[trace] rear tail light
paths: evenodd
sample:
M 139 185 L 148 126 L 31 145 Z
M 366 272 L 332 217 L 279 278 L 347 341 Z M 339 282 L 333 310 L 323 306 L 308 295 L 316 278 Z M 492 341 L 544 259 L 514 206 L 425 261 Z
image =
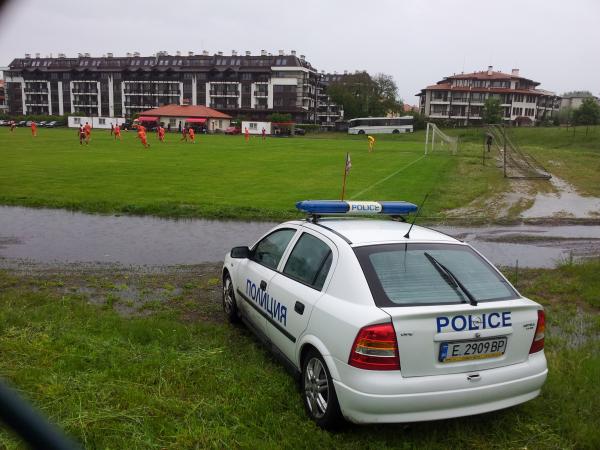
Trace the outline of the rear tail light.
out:
M 364 327 L 358 333 L 351 350 L 349 358 L 349 365 L 362 369 L 373 370 L 400 370 L 400 362 L 396 334 L 392 323 L 387 323 Z
M 535 332 L 533 340 L 529 353 L 535 353 L 540 351 L 544 349 L 545 326 L 545 314 L 543 310 L 537 310 L 538 317 L 537 326 Z

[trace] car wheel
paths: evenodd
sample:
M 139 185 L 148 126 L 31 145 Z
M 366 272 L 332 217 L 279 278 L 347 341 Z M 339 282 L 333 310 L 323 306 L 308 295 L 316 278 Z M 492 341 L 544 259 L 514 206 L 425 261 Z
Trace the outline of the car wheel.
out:
M 365 131 L 364 130 L 360 130 L 359 129 L 358 134 L 363 135 L 365 134 Z
M 236 302 L 233 285 L 230 275 L 226 274 L 223 280 L 223 309 L 227 318 L 231 323 L 235 323 L 239 322 L 239 315 Z
M 399 130 L 396 129 L 391 133 L 395 134 L 399 134 Z
M 329 371 L 321 355 L 316 350 L 311 350 L 306 356 L 303 361 L 302 370 L 302 392 L 304 404 L 308 415 L 320 428 L 332 428 L 339 423 L 341 417 L 341 413 L 334 385 Z

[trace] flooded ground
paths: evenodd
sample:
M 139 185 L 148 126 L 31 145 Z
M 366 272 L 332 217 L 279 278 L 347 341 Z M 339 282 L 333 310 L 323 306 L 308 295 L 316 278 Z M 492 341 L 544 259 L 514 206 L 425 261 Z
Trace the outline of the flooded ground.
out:
M 592 197 L 584 197 L 578 194 L 574 188 L 567 182 L 558 178 L 554 177 L 550 180 L 556 192 L 548 193 L 538 193 L 535 197 L 532 207 L 521 213 L 522 218 L 555 217 L 568 217 L 587 218 L 600 217 L 600 198 Z
M 21 261 L 45 264 L 80 264 L 138 266 L 160 266 L 189 265 L 222 261 L 224 255 L 232 246 L 250 244 L 272 227 L 274 223 L 201 220 L 173 220 L 150 217 L 108 216 L 68 212 L 64 210 L 34 209 L 18 207 L 0 207 L 0 256 L 3 266 L 13 266 Z M 547 225 L 519 225 L 517 226 L 461 227 L 438 226 L 434 228 L 471 244 L 497 265 L 514 266 L 518 259 L 520 267 L 554 267 L 557 261 L 600 255 L 600 225 L 551 226 Z

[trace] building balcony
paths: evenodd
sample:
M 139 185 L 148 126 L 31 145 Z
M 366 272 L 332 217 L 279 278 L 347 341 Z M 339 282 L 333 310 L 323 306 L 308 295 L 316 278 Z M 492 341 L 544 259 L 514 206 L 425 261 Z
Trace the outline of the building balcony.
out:
M 130 96 L 168 96 L 179 97 L 181 93 L 177 92 L 129 92 L 125 91 L 123 95 Z
M 448 104 L 449 102 L 449 100 L 439 99 L 433 99 L 429 102 L 432 104 Z
M 211 90 L 209 94 L 212 97 L 239 97 L 239 91 L 233 91 L 235 92 L 229 91 L 213 91 Z
M 254 91 L 254 96 L 257 97 L 268 97 L 268 92 L 264 91 Z
M 27 102 L 26 100 L 25 105 L 28 106 L 36 106 L 47 107 L 50 105 L 47 103 L 35 103 Z
M 95 96 L 99 94 L 98 93 L 97 91 L 88 91 L 78 90 L 75 90 L 71 91 L 72 95 L 91 95 Z

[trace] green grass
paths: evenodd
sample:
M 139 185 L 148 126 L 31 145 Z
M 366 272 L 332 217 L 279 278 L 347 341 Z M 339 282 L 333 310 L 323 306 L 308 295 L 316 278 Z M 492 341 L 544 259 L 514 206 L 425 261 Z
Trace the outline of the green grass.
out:
M 345 153 L 350 151 L 353 166 L 348 178 L 346 199 L 406 200 L 420 203 L 425 193 L 433 192 L 423 213 L 428 216 L 436 216 L 503 187 L 505 182 L 496 168 L 479 166 L 479 151 L 475 145 L 465 145 L 458 157 L 440 154 L 423 158 L 423 133 L 378 137 L 375 152 L 369 155 L 365 137 L 336 134 L 318 135 L 314 137 L 284 139 L 270 138 L 265 141 L 255 137 L 247 144 L 242 137 L 217 135 L 199 136 L 196 145 L 181 143 L 177 134 L 167 136 L 167 144 L 161 145 L 150 135 L 151 150 L 144 150 L 133 132 L 123 134 L 123 142 L 113 142 L 108 131 L 94 130 L 91 146 L 80 146 L 74 130 L 40 130 L 37 138 L 32 138 L 28 129 L 17 129 L 13 134 L 0 129 L 0 204 L 56 207 L 102 213 L 149 214 L 170 217 L 188 217 L 278 219 L 299 216 L 293 207 L 297 200 L 340 198 Z
M 403 425 L 347 426 L 334 433 L 319 430 L 306 418 L 297 388 L 291 376 L 270 356 L 244 328 L 225 325 L 215 309 L 206 320 L 189 320 L 189 302 L 173 301 L 147 312 L 150 316 L 125 318 L 115 313 L 115 297 L 134 277 L 120 275 L 113 279 L 103 274 L 85 279 L 83 284 L 97 288 L 96 295 L 104 296 L 106 305 L 91 305 L 77 289 L 82 282 L 67 274 L 36 276 L 0 271 L 0 373 L 47 415 L 88 448 L 137 449 L 224 448 L 423 448 L 427 449 L 486 448 L 562 448 L 595 449 L 600 447 L 600 431 L 597 425 L 597 400 L 600 396 L 600 326 L 598 273 L 600 262 L 594 261 L 581 265 L 565 265 L 553 270 L 527 270 L 520 273 L 519 287 L 522 293 L 546 305 L 548 325 L 546 347 L 550 373 L 540 397 L 517 407 L 467 418 Z M 143 283 L 150 298 L 154 290 L 164 290 L 166 285 L 194 290 L 193 273 L 186 278 L 162 276 Z M 20 445 L 7 431 L 0 431 L 0 447 L 11 449 Z M 206 286 L 211 284 L 218 268 L 212 274 L 203 271 Z M 219 303 L 215 298 L 208 311 Z

